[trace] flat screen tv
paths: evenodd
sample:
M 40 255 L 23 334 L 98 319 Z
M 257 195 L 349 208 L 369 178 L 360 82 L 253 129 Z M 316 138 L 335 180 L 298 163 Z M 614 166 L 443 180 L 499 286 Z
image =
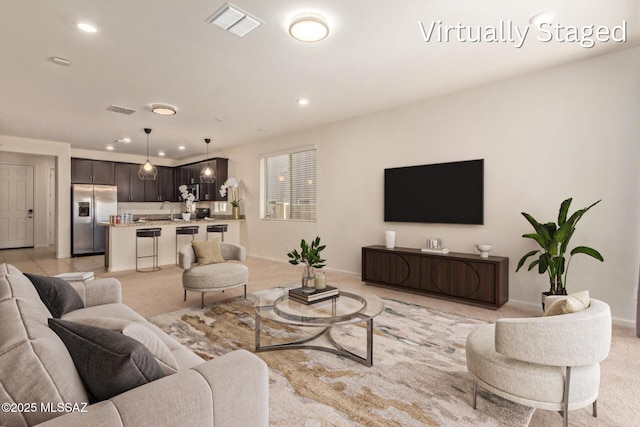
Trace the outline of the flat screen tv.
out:
M 483 224 L 484 174 L 484 159 L 473 160 L 385 169 L 384 188 L 384 220 L 391 222 L 409 222 L 463 224 Z

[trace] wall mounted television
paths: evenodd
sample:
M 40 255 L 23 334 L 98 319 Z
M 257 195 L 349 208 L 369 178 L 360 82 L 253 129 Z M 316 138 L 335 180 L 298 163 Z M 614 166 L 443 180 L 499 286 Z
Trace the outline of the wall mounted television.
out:
M 484 159 L 472 160 L 385 169 L 384 186 L 384 222 L 408 222 L 462 224 L 484 224 Z

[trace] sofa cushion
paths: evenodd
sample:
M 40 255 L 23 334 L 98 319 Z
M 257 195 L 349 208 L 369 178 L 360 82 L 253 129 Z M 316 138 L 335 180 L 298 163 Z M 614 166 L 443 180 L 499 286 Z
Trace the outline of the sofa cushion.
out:
M 224 263 L 225 261 L 221 253 L 220 244 L 220 240 L 217 238 L 213 238 L 212 240 L 204 241 L 193 241 L 192 244 L 196 257 L 198 265 L 205 265 L 215 263 Z
M 66 346 L 85 385 L 96 401 L 105 400 L 131 389 L 163 377 L 164 373 L 153 356 L 143 344 L 129 337 L 114 331 L 57 319 L 49 319 L 49 325 L 58 335 Z
M 179 367 L 175 358 L 166 344 L 151 329 L 140 323 L 134 321 L 111 317 L 90 317 L 88 318 L 78 318 L 73 321 L 85 325 L 93 326 L 118 332 L 130 337 L 143 344 L 151 353 L 159 364 L 165 375 L 169 375 L 177 372 Z
M 588 290 L 585 290 L 557 299 L 548 307 L 543 316 L 550 316 L 573 313 L 584 310 L 590 306 Z
M 80 296 L 70 284 L 62 279 L 54 277 L 48 277 L 25 273 L 24 274 L 32 283 L 39 295 L 41 300 L 47 307 L 54 318 L 59 318 L 66 313 L 72 311 L 79 309 L 84 308 L 84 304 Z

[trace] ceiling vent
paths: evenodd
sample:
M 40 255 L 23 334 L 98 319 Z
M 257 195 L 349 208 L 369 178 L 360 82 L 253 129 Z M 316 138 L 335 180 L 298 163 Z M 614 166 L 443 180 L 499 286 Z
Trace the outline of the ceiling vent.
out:
M 130 115 L 136 112 L 138 110 L 134 109 L 115 105 L 111 105 L 106 109 L 109 111 L 123 114 Z
M 244 36 L 265 22 L 251 15 L 250 15 L 237 7 L 229 3 L 227 3 L 205 21 L 222 28 L 227 31 L 240 37 Z

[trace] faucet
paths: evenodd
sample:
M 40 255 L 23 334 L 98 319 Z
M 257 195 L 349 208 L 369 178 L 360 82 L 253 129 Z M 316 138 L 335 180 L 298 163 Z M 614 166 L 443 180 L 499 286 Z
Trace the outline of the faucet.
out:
M 161 205 L 160 209 L 163 210 L 166 203 L 167 205 L 168 203 L 170 210 L 170 220 L 172 220 L 174 219 L 173 216 L 172 204 L 168 201 L 164 201 Z

